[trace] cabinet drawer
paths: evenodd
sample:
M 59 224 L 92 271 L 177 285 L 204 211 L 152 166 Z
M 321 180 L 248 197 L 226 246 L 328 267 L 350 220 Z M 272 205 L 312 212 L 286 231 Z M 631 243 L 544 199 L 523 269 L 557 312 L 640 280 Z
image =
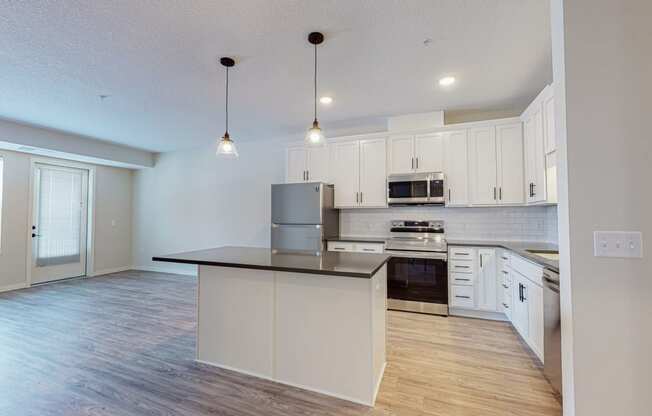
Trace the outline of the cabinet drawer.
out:
M 454 273 L 473 273 L 473 262 L 467 261 L 454 261 L 456 260 L 449 262 L 451 272 Z
M 466 286 L 473 285 L 473 277 L 471 274 L 465 273 L 451 273 L 450 284 L 453 285 L 461 285 Z
M 451 260 L 473 260 L 475 257 L 475 251 L 473 248 L 461 247 L 450 247 L 449 250 L 449 256 Z
M 338 251 L 353 252 L 355 251 L 354 247 L 354 243 L 348 242 L 328 242 L 328 251 Z
M 451 287 L 451 297 L 450 302 L 452 307 L 469 308 L 474 308 L 475 305 L 474 300 L 474 290 L 473 286 L 459 286 L 455 285 Z
M 519 273 L 537 285 L 542 287 L 543 281 L 543 267 L 539 265 L 533 263 L 519 256 L 515 255 L 511 257 L 511 269 Z
M 355 243 L 355 251 L 357 252 L 368 253 L 383 253 L 384 249 L 384 245 L 383 244 L 373 243 Z

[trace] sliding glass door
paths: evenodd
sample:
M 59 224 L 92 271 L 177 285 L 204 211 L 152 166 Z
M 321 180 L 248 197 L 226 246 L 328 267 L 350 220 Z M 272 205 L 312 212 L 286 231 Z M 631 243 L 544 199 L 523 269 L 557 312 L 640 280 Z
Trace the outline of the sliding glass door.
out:
M 32 265 L 31 278 L 32 284 L 86 275 L 86 258 L 88 202 L 88 170 L 36 163 L 34 169 L 33 176 L 33 214 L 31 235 L 32 239 Z

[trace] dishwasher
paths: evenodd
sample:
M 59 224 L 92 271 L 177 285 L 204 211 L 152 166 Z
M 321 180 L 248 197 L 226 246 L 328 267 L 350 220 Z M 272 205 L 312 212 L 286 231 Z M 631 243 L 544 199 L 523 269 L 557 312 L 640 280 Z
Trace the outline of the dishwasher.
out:
M 561 344 L 560 302 L 559 274 L 546 269 L 543 274 L 544 292 L 544 374 L 561 398 L 562 392 Z

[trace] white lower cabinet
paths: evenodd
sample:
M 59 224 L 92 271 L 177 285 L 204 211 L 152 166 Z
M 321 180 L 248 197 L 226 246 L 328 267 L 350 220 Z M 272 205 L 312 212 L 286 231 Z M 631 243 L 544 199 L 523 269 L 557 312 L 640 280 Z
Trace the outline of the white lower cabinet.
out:
M 327 244 L 328 251 L 354 252 L 361 253 L 384 253 L 384 244 L 382 243 L 349 242 L 329 241 Z
M 511 273 L 513 281 L 513 289 L 512 296 L 513 308 L 511 316 L 511 322 L 521 336 L 539 359 L 543 362 L 544 342 L 543 289 L 541 285 L 541 281 L 543 270 L 540 266 L 534 264 L 516 255 L 511 268 Z
M 449 251 L 448 279 L 449 289 L 449 305 L 451 315 L 466 316 L 490 319 L 503 319 L 507 318 L 538 358 L 543 362 L 544 329 L 542 275 L 543 268 L 505 249 L 492 247 L 472 247 L 450 246 Z

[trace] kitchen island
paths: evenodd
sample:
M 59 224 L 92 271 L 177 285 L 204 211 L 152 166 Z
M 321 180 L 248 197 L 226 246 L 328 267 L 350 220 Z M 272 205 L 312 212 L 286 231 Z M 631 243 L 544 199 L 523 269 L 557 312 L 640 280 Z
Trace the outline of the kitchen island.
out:
M 390 256 L 384 254 L 373 254 L 325 252 L 318 256 L 294 253 L 276 253 L 267 248 L 229 247 L 218 248 L 154 257 L 154 261 L 172 262 L 199 265 L 198 296 L 197 361 L 372 406 L 383 375 L 385 364 L 386 263 Z

